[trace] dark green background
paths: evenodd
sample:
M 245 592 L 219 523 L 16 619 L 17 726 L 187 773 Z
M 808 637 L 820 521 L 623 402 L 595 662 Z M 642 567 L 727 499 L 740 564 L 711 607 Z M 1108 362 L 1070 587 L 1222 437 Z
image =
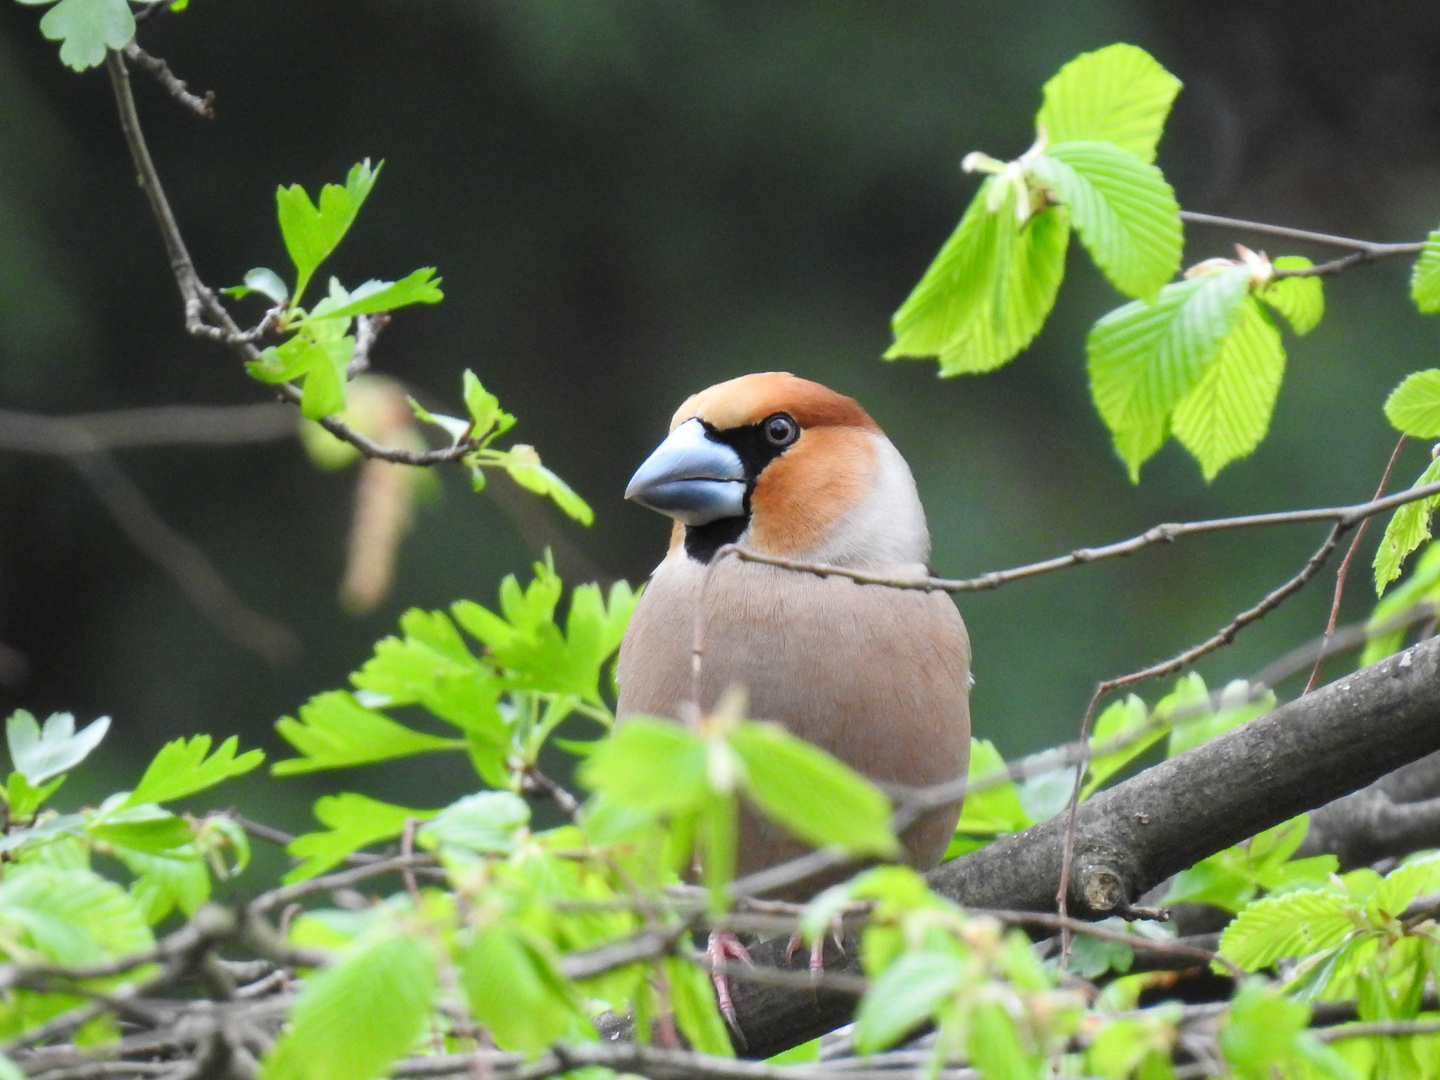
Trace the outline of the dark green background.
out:
M 1034 347 L 998 374 L 938 382 L 931 363 L 881 363 L 890 316 L 948 233 L 977 182 L 956 167 L 971 148 L 1009 158 L 1028 146 L 1042 82 L 1076 53 L 1122 39 L 1144 46 L 1185 82 L 1159 159 L 1186 207 L 1380 239 L 1419 239 L 1440 217 L 1440 10 L 1431 4 L 905 2 L 899 3 L 661 2 L 657 0 L 195 0 L 186 14 L 154 20 L 140 39 L 196 88 L 216 91 L 218 119 L 202 123 L 135 79 L 156 160 L 203 276 L 228 285 L 257 263 L 285 268 L 272 208 L 277 183 L 338 181 L 360 157 L 385 158 L 387 166 L 355 232 L 327 268 L 351 284 L 435 264 L 444 277 L 445 303 L 402 313 L 383 337 L 375 362 L 434 405 L 456 410 L 461 369 L 471 366 L 522 421 L 515 431 L 596 507 L 592 530 L 561 523 L 560 567 L 573 577 L 642 580 L 664 549 L 668 523 L 620 500 L 625 481 L 687 393 L 745 371 L 786 368 L 859 397 L 911 461 L 931 517 L 937 572 L 965 576 L 1127 536 L 1156 522 L 1362 500 L 1373 488 L 1394 440 L 1379 405 L 1405 372 L 1431 365 L 1437 326 L 1409 308 L 1400 263 L 1355 271 L 1327 290 L 1332 313 L 1309 339 L 1293 341 L 1273 433 L 1256 454 L 1205 486 L 1194 463 L 1169 446 L 1131 487 L 1089 402 L 1082 356 L 1087 325 L 1121 301 L 1076 249 L 1055 315 Z M 131 546 L 64 462 L 0 454 L 0 641 L 26 660 L 0 689 L 0 714 L 18 706 L 116 718 L 105 752 L 120 785 L 164 739 L 204 730 L 276 750 L 273 719 L 344 679 L 406 606 L 492 598 L 501 574 L 527 570 L 536 533 L 452 471 L 405 546 L 393 598 L 361 619 L 336 604 L 354 473 L 319 473 L 291 441 L 243 449 L 153 449 L 119 456 L 168 521 L 200 545 L 248 604 L 292 627 L 304 644 L 299 661 L 277 667 L 233 647 Z M 54 414 L 149 404 L 265 401 L 228 352 L 185 336 L 161 244 L 133 178 L 103 73 L 66 71 L 36 28 L 42 10 L 0 0 L 0 407 Z M 1094 682 L 1168 656 L 1207 635 L 1295 570 L 1324 533 L 1313 526 L 1202 539 L 960 600 L 976 645 L 975 727 L 1012 754 L 1072 735 Z M 257 815 L 297 827 L 309 792 L 356 788 L 418 805 L 438 805 L 465 789 L 464 765 L 432 758 L 315 782 L 252 780 L 238 797 Z M 1330 575 L 1201 668 L 1212 681 L 1244 675 L 1321 629 Z M 1235 237 L 1191 229 L 1186 261 L 1228 253 Z M 1352 581 L 1346 615 L 1360 617 L 1370 600 L 1363 571 Z M 1425 448 L 1413 447 L 1399 469 L 1406 483 L 1422 468 Z

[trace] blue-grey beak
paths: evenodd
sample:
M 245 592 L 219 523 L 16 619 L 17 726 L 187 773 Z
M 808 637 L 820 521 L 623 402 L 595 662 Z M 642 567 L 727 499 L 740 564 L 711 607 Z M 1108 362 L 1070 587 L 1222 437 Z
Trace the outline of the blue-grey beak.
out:
M 743 463 L 734 449 L 709 437 L 700 419 L 691 419 L 675 428 L 637 470 L 626 489 L 625 497 L 689 526 L 703 525 L 724 518 L 739 517 L 744 515 L 745 475 Z

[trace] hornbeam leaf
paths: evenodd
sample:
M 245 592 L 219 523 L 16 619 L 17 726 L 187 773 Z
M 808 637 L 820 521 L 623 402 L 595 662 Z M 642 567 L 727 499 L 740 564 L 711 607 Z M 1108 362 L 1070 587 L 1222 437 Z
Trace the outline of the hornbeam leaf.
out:
M 1130 44 L 1118 43 L 1080 56 L 1068 63 L 1044 85 L 1044 100 L 1036 120 L 1051 143 L 1078 140 L 1105 140 L 1130 151 L 1146 163 L 1154 161 L 1156 147 L 1171 105 L 1182 84 L 1144 50 Z
M 1170 422 L 1173 435 L 1199 462 L 1206 482 L 1211 481 L 1226 464 L 1250 454 L 1266 435 L 1285 367 L 1285 355 L 1277 328 L 1254 298 L 1244 297 L 1236 324 L 1221 345 L 1218 356 L 1191 391 L 1176 405 Z
M 1263 898 L 1247 905 L 1227 927 L 1221 938 L 1221 953 L 1249 972 L 1274 964 L 1280 958 L 1302 957 L 1338 944 L 1355 928 L 1347 914 L 1345 899 L 1336 891 L 1299 890 Z
M 1033 339 L 1051 310 L 1063 273 L 1070 226 L 1064 211 L 1051 208 L 1030 217 L 1022 226 L 1017 220 L 1015 191 L 1011 190 L 993 212 L 987 205 L 997 178 L 991 177 L 983 183 L 957 227 L 893 319 L 895 342 L 885 354 L 885 359 L 939 357 L 941 376 L 988 371 L 1006 363 Z
M 336 963 L 307 978 L 290 1016 L 290 1025 L 260 1069 L 260 1080 L 372 1080 L 385 1074 L 391 1064 L 413 1046 L 423 1032 L 437 983 L 436 959 L 424 938 L 389 929 L 365 940 Z
M 1093 398 L 1133 481 L 1137 481 L 1141 465 L 1158 450 L 1165 439 L 1172 411 L 1201 379 L 1240 316 L 1249 285 L 1249 270 L 1236 266 L 1166 286 L 1153 304 L 1137 300 L 1106 315 L 1093 327 L 1087 339 L 1088 367 Z
M 1411 296 L 1421 313 L 1434 313 L 1440 310 L 1440 228 L 1428 235 L 1412 273 L 1411 284 Z
M 1440 437 L 1440 369 L 1429 369 L 1411 374 L 1391 393 L 1384 406 L 1385 415 L 1395 428 L 1411 436 L 1427 439 Z
M 1278 278 L 1256 295 L 1284 317 L 1298 336 L 1306 334 L 1320 322 L 1324 314 L 1323 279 L 1314 276 Z M 1278 270 L 1306 269 L 1314 264 L 1308 258 L 1301 256 L 1279 256 L 1271 264 Z
M 1179 270 L 1183 242 L 1177 202 L 1173 191 L 1158 169 L 1108 142 L 1073 141 L 1055 144 L 1029 162 L 1029 171 L 1049 184 L 1068 211 L 1078 234 L 1097 265 L 1117 289 L 1133 298 L 1154 299 L 1160 288 Z
M 1440 494 L 1407 503 L 1397 508 L 1388 524 L 1373 561 L 1377 596 L 1383 594 L 1385 587 L 1399 576 L 1401 567 L 1408 556 L 1431 536 L 1430 523 L 1431 515 L 1440 499 Z M 1411 488 L 1418 487 L 1440 480 L 1440 458 L 1434 458 Z

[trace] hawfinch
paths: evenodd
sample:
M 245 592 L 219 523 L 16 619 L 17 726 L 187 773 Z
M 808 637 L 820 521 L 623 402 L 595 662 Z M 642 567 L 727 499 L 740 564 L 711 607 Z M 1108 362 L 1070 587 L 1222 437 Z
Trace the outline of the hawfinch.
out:
M 689 398 L 674 415 L 669 435 L 634 474 L 625 497 L 675 519 L 669 551 L 649 581 L 620 647 L 618 715 L 693 716 L 692 647 L 696 608 L 710 561 L 721 546 L 734 543 L 753 552 L 907 578 L 924 576 L 931 542 L 911 471 L 894 446 L 855 400 L 788 373 L 771 371 L 720 383 Z M 965 775 L 969 750 L 970 649 L 965 625 L 949 595 L 852 582 L 728 558 L 715 567 L 705 599 L 700 708 L 705 711 L 734 683 L 748 692 L 747 716 L 780 723 L 880 784 L 929 785 Z M 740 822 L 736 872 L 742 876 L 804 853 L 803 843 L 748 810 Z M 961 809 L 958 800 L 918 819 L 901 837 L 907 862 L 922 870 L 937 864 L 946 849 Z M 804 899 L 825 881 L 781 894 Z

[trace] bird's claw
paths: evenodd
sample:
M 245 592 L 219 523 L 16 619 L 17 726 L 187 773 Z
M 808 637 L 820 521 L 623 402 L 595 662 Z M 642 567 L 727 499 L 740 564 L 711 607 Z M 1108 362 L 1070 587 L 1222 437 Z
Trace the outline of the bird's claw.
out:
M 743 1045 L 744 1037 L 740 1028 L 724 965 L 729 959 L 739 960 L 753 968 L 753 961 L 745 947 L 733 932 L 726 930 L 714 930 L 709 935 L 705 955 L 711 971 L 711 980 L 715 990 L 718 1007 L 728 1026 Z

